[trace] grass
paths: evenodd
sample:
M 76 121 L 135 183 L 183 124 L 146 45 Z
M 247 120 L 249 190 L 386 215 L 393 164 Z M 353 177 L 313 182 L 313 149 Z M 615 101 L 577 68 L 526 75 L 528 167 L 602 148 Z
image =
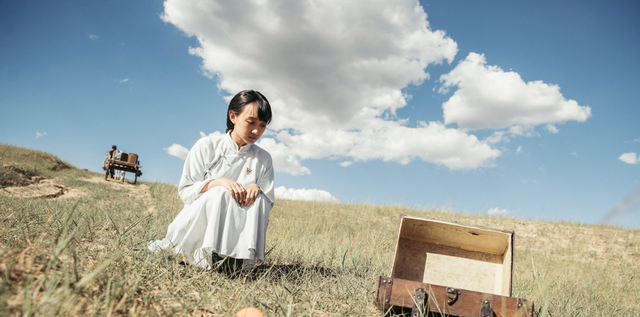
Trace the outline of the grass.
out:
M 513 296 L 534 300 L 542 316 L 640 316 L 640 277 L 640 231 L 606 226 L 537 221 L 385 206 L 355 205 L 279 200 L 271 213 L 266 250 L 271 250 L 265 262 L 253 272 L 235 277 L 182 264 L 166 255 L 147 252 L 146 245 L 149 241 L 163 238 L 168 225 L 183 206 L 175 187 L 167 184 L 143 182 L 121 185 L 100 180 L 103 175 L 77 169 L 46 153 L 0 145 L 0 165 L 11 165 L 54 180 L 61 185 L 80 190 L 84 195 L 71 198 L 23 198 L 0 194 L 0 315 L 185 315 L 232 316 L 243 307 L 256 306 L 268 316 L 382 316 L 374 300 L 376 276 L 388 274 L 399 214 L 407 214 L 499 229 L 514 230 L 516 234 Z

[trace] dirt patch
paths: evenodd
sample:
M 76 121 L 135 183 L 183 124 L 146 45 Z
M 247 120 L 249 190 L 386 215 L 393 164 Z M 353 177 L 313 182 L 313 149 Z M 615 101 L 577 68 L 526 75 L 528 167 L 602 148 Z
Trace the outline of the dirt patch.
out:
M 56 171 L 73 168 L 72 167 L 72 166 L 62 161 L 56 157 L 52 155 L 51 154 L 50 158 L 53 162 L 53 166 L 49 168 L 51 169 L 49 170 Z
M 85 178 L 78 178 L 78 180 L 94 183 L 99 184 L 107 184 L 111 187 L 117 189 L 128 189 L 130 190 L 137 187 L 143 185 L 135 185 L 126 180 L 123 182 L 118 180 L 118 181 L 110 178 L 106 179 L 102 176 L 95 176 L 97 177 Z
M 4 188 L 0 191 L 0 195 L 24 198 L 73 198 L 82 196 L 86 194 L 85 192 L 79 189 L 71 188 L 57 183 L 53 180 L 39 176 L 35 176 L 31 178 L 34 183 L 27 186 L 12 186 Z
M 27 169 L 12 165 L 3 164 L 0 170 L 0 188 L 20 186 L 26 186 L 33 183 L 39 180 L 34 178 L 38 177 L 36 171 Z
M 103 177 L 94 177 L 90 178 L 80 178 L 80 180 L 93 183 L 107 183 L 111 188 L 116 189 L 125 189 L 129 191 L 125 196 L 141 199 L 144 203 L 147 208 L 147 214 L 154 213 L 156 209 L 153 203 L 153 199 L 151 196 L 150 188 L 145 184 L 139 184 L 135 185 L 126 180 L 123 182 L 110 179 L 105 180 Z

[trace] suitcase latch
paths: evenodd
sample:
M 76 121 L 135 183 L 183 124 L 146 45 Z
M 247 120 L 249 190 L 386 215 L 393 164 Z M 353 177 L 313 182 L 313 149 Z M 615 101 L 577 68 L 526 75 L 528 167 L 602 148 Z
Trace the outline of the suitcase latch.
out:
M 491 302 L 488 300 L 483 300 L 482 304 L 480 317 L 493 317 L 494 315 L 494 313 L 492 309 L 491 308 Z
M 424 316 L 425 310 L 424 312 L 426 294 L 424 289 L 422 288 L 417 288 L 414 295 L 413 304 L 411 315 L 413 317 L 419 317 Z
M 447 288 L 447 296 L 449 299 L 447 302 L 450 306 L 454 304 L 458 299 L 458 296 L 462 294 L 461 289 Z

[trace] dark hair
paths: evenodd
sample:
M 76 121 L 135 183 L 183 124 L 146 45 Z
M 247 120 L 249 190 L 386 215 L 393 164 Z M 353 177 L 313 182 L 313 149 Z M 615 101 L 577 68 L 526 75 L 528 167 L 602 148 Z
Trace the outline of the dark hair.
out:
M 116 145 L 113 145 L 112 148 L 113 150 L 117 149 Z
M 247 104 L 255 103 L 258 113 L 258 119 L 269 124 L 271 120 L 272 116 L 271 108 L 269 103 L 265 96 L 260 93 L 260 92 L 252 90 L 243 90 L 235 95 L 230 101 L 227 113 L 227 128 L 226 133 L 234 129 L 234 123 L 230 121 L 229 111 L 233 111 L 237 115 L 239 115 Z

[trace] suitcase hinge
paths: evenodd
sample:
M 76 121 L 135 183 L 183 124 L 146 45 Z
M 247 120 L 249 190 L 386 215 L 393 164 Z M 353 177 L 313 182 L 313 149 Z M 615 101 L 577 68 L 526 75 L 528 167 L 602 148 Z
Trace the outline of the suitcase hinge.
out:
M 380 289 L 379 291 L 384 293 L 382 295 L 383 305 L 390 305 L 390 301 L 392 292 L 393 278 L 387 277 L 381 277 L 380 284 L 381 284 Z
M 494 313 L 492 309 L 491 308 L 491 302 L 488 300 L 483 300 L 482 304 L 480 317 L 493 317 L 494 315 Z
M 449 299 L 447 302 L 450 306 L 454 304 L 458 299 L 458 296 L 462 294 L 461 289 L 447 288 L 447 296 Z
M 426 294 L 424 289 L 422 288 L 417 288 L 414 295 L 413 304 L 411 315 L 413 317 L 420 317 L 425 316 L 425 300 Z

